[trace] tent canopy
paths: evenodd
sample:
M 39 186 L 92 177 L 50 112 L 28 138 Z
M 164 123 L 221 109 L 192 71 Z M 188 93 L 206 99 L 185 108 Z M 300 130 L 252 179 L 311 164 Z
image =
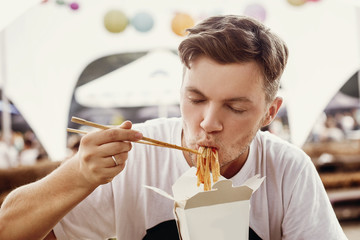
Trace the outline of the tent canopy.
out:
M 75 93 L 76 100 L 82 105 L 89 107 L 132 107 L 179 104 L 179 92 L 182 75 L 182 66 L 177 55 L 168 50 L 163 50 L 157 49 L 151 51 L 146 55 L 116 70 L 82 86 L 78 87 Z

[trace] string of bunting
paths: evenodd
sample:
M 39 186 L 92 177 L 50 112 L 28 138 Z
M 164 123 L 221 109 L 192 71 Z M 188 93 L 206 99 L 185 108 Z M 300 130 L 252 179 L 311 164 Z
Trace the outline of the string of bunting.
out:
M 70 2 L 62 0 L 56 0 L 55 3 L 61 6 L 67 6 L 71 9 L 74 10 L 78 10 L 80 6 L 79 5 L 78 3 L 74 1 Z M 47 3 L 50 1 L 46 0 L 42 0 L 41 3 Z
M 136 13 L 132 18 L 128 17 L 122 10 L 116 9 L 112 9 L 105 13 L 103 20 L 104 28 L 111 33 L 121 33 L 130 25 L 136 29 L 139 32 L 143 33 L 148 32 L 153 29 L 155 22 L 154 17 L 150 14 L 144 11 Z M 171 28 L 172 32 L 181 37 L 187 35 L 186 29 L 191 27 L 195 25 L 195 20 L 190 14 L 183 12 L 175 12 L 172 18 L 171 23 Z M 260 4 L 256 3 L 248 4 L 244 9 L 243 14 L 254 18 L 262 22 L 265 22 L 267 16 L 267 12 L 264 6 Z M 62 0 L 55 0 L 54 2 L 60 6 L 67 6 L 73 10 L 78 10 L 80 6 L 78 2 L 72 1 L 70 2 Z M 301 6 L 308 2 L 318 2 L 321 0 L 284 0 L 288 3 L 293 6 Z M 45 3 L 49 2 L 49 0 L 42 0 L 41 3 Z

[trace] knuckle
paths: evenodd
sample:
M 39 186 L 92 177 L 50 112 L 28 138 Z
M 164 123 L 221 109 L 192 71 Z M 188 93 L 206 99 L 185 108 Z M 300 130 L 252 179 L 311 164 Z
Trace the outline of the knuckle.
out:
M 125 151 L 130 151 L 132 148 L 132 144 L 128 142 L 127 143 L 125 146 Z
M 80 140 L 80 145 L 88 145 L 90 143 L 90 139 L 89 135 L 87 135 L 83 136 Z
M 128 157 L 128 152 L 124 152 L 119 154 L 119 159 L 121 159 L 121 163 L 118 164 L 124 164 Z
M 127 152 L 131 150 L 132 148 L 132 144 L 128 142 L 119 142 L 119 145 L 118 143 L 116 149 L 119 153 L 122 152 L 120 153 L 124 152 Z
M 91 158 L 91 155 L 87 153 L 83 153 L 82 156 L 83 161 L 87 163 L 90 162 Z

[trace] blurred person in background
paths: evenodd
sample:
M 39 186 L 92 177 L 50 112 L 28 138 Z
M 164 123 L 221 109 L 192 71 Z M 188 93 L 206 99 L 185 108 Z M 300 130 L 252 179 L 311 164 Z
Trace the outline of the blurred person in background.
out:
M 67 158 L 69 158 L 75 155 L 78 151 L 80 143 L 81 138 L 80 136 L 75 134 L 71 134 L 68 138 L 67 143 Z
M 1 140 L 0 141 L 0 168 L 2 168 L 4 169 L 18 166 L 18 154 L 19 156 L 17 149 L 12 145 L 10 145 L 5 142 Z
M 19 161 L 20 165 L 27 165 L 27 166 L 36 164 L 38 159 L 39 154 L 39 150 L 37 146 L 34 144 L 32 139 L 27 138 L 27 139 L 24 140 L 24 146 L 19 155 Z
M 19 164 L 19 153 L 22 149 L 24 144 L 22 133 L 18 132 L 12 132 L 12 136 L 11 141 L 10 143 L 6 143 L 1 136 L 0 145 L 0 168 L 6 169 L 7 168 L 17 167 Z
M 331 141 L 338 142 L 342 141 L 345 139 L 345 135 L 343 131 L 339 126 L 339 123 L 334 116 L 328 115 L 325 124 L 325 128 L 322 139 L 327 142 L 333 142 Z

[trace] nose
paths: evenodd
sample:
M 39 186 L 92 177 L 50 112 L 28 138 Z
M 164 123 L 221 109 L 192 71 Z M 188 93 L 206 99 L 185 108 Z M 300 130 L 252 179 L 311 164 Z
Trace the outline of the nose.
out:
M 203 118 L 200 124 L 201 127 L 205 132 L 210 133 L 217 132 L 223 130 L 223 125 L 222 120 L 220 114 L 221 116 L 220 110 L 215 107 L 216 106 L 210 105 L 205 110 L 203 116 Z

